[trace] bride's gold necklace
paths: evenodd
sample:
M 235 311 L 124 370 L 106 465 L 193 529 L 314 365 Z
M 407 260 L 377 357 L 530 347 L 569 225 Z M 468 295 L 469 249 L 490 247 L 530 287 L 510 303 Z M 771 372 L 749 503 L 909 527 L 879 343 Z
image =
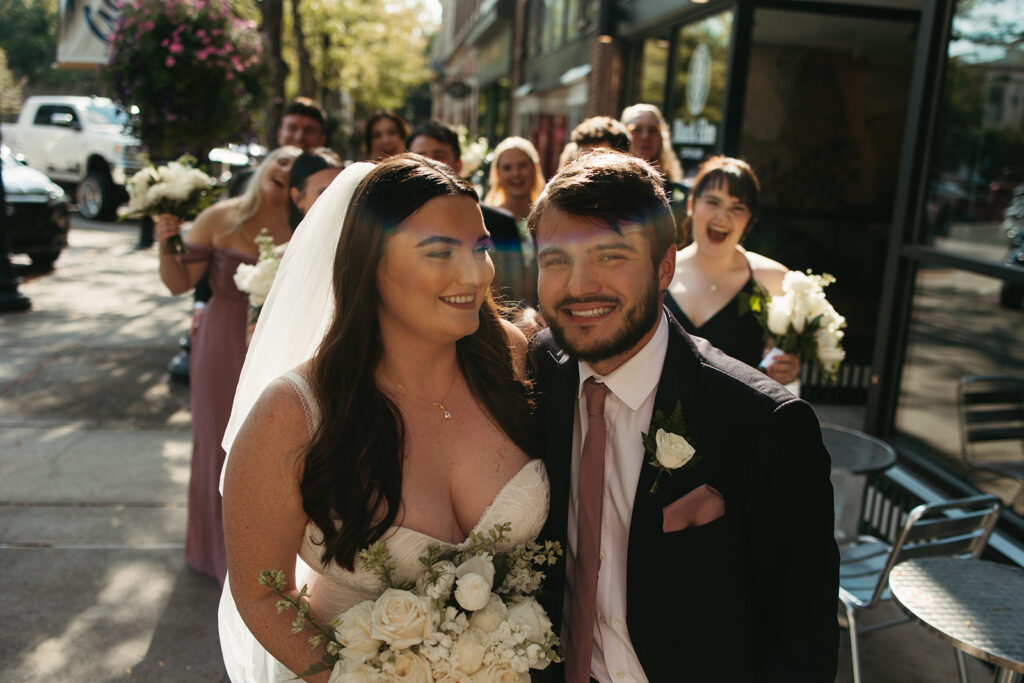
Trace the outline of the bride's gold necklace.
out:
M 382 372 L 387 379 L 401 390 L 416 399 L 433 406 L 442 411 L 443 416 L 446 421 L 450 421 L 453 417 L 452 412 L 442 403 L 447 400 L 454 386 L 457 373 L 453 373 L 453 377 L 446 393 L 441 401 L 435 402 L 418 395 L 414 393 L 402 384 L 390 377 L 387 372 L 382 369 Z

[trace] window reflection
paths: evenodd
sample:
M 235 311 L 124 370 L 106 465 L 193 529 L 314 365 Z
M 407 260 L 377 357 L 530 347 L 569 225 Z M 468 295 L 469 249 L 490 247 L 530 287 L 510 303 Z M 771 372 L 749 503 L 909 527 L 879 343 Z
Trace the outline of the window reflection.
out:
M 901 391 L 896 416 L 896 428 L 931 452 L 940 464 L 966 478 L 981 490 L 999 495 L 1007 504 L 1011 504 L 1021 484 L 1013 480 L 966 467 L 961 458 L 957 390 L 960 378 L 967 375 L 1020 374 L 1024 364 L 1024 313 L 1000 306 L 999 298 L 1003 283 L 997 279 L 946 268 L 922 268 L 917 272 L 907 351 L 901 379 Z M 1019 442 L 997 446 L 987 457 L 1020 459 L 1024 454 Z M 1016 511 L 1024 513 L 1024 501 L 1018 498 Z
M 944 89 L 925 216 L 924 242 L 951 251 L 959 250 L 967 234 L 994 247 L 981 254 L 987 259 L 1001 262 L 1006 252 L 1005 227 L 1001 225 L 1014 194 L 1024 186 L 1024 44 L 1019 40 L 1024 28 L 1024 0 L 990 0 L 984 3 L 962 0 L 957 4 L 948 51 Z

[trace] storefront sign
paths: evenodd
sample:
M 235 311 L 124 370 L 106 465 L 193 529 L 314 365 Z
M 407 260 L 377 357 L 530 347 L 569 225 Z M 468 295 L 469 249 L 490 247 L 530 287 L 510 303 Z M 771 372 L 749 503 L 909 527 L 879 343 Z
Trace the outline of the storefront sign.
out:
M 673 144 L 713 146 L 716 142 L 718 126 L 709 122 L 707 118 L 702 117 L 690 122 L 685 122 L 679 119 L 673 120 L 672 139 Z
M 108 62 L 109 39 L 120 17 L 119 0 L 61 0 L 59 8 L 59 32 L 57 50 L 57 58 L 58 66 L 104 65 Z

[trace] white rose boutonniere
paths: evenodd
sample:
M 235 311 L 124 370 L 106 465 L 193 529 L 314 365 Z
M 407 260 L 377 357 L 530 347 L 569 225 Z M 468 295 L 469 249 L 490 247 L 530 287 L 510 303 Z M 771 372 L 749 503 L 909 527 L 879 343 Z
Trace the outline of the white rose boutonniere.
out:
M 696 449 L 686 438 L 686 427 L 681 402 L 677 401 L 675 408 L 668 417 L 660 410 L 655 411 L 649 432 L 641 434 L 645 450 L 651 457 L 648 463 L 657 469 L 658 473 L 649 491 L 651 493 L 655 492 L 661 476 L 665 472 L 671 474 L 673 470 L 696 464 L 700 458 L 696 453 Z

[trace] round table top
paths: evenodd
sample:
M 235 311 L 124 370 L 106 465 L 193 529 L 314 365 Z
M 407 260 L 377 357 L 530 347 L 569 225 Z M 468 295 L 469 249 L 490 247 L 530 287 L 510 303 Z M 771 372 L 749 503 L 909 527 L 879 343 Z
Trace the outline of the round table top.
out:
M 893 599 L 908 615 L 921 622 L 940 637 L 970 655 L 1017 672 L 1024 673 L 1024 571 L 1016 567 L 980 560 L 937 557 L 910 560 L 896 565 L 890 573 L 889 586 Z
M 886 469 L 896 462 L 896 453 L 890 445 L 879 439 L 860 431 L 836 425 L 821 424 L 823 442 L 831 457 L 833 470 L 840 470 L 856 473 L 867 473 Z

